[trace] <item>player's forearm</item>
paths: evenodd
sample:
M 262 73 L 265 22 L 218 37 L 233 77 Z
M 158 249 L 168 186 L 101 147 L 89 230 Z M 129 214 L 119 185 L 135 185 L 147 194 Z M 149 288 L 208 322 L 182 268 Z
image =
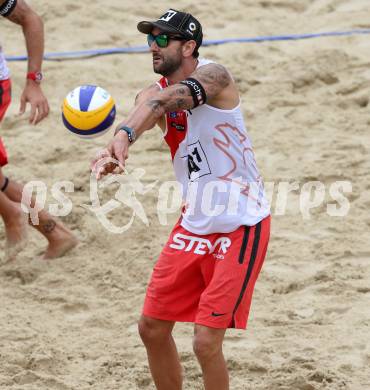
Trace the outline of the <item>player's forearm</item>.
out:
M 187 86 L 180 84 L 175 84 L 158 92 L 156 95 L 149 99 L 145 103 L 146 107 L 149 108 L 152 115 L 158 118 L 167 112 L 171 112 L 190 109 L 194 108 L 194 102 L 189 89 Z
M 136 137 L 138 137 L 146 131 L 152 129 L 156 124 L 160 116 L 159 116 L 154 113 L 150 110 L 145 101 L 134 108 L 129 115 L 124 123 L 126 125 L 134 129 L 136 133 Z
M 135 129 L 136 136 L 139 137 L 144 132 L 154 127 L 160 118 L 167 112 L 177 111 L 192 108 L 194 103 L 187 87 L 179 84 L 176 84 L 159 92 L 137 105 L 130 113 L 126 120 L 118 126 L 125 125 Z
M 41 71 L 42 64 L 44 52 L 44 32 L 43 23 L 40 17 L 32 11 L 24 18 L 24 22 L 22 25 L 23 32 L 25 37 L 27 51 L 28 57 L 28 72 L 34 72 Z
M 152 117 L 147 115 L 147 113 L 140 108 L 142 104 L 138 104 L 140 105 L 134 107 L 130 112 L 127 117 L 124 121 L 120 122 L 116 128 L 115 134 L 120 133 L 119 129 L 124 126 L 127 126 L 134 129 L 135 133 L 136 139 L 142 134 L 146 131 L 152 129 L 156 125 L 156 121 Z

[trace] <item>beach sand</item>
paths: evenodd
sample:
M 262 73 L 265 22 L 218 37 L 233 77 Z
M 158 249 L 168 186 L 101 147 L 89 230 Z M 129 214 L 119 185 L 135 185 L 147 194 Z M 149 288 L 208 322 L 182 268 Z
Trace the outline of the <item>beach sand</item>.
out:
M 229 368 L 232 390 L 370 390 L 370 267 L 370 229 L 369 138 L 370 35 L 303 40 L 223 45 L 201 49 L 201 55 L 227 65 L 239 85 L 243 109 L 259 167 L 266 182 L 275 184 L 272 199 L 272 235 L 266 262 L 256 286 L 247 332 L 228 330 L 224 349 Z M 26 117 L 16 117 L 26 69 L 25 62 L 10 62 L 13 79 L 13 103 L 2 125 L 1 134 L 8 148 L 11 162 L 5 173 L 21 181 L 42 180 L 47 184 L 49 201 L 54 204 L 50 189 L 57 180 L 73 181 L 75 191 L 67 195 L 73 202 L 73 212 L 62 219 L 81 240 L 80 246 L 61 259 L 45 263 L 40 256 L 47 242 L 31 231 L 29 244 L 14 263 L 0 266 L 0 390 L 115 390 L 154 389 L 136 323 L 140 314 L 148 279 L 155 261 L 179 213 L 170 214 L 167 225 L 160 225 L 157 213 L 158 187 L 167 180 L 174 180 L 169 153 L 162 141 L 159 128 L 147 133 L 130 150 L 127 169 L 144 168 L 143 184 L 159 181 L 156 187 L 145 195 L 138 195 L 148 217 L 149 227 L 137 217 L 129 231 L 118 235 L 107 232 L 86 205 L 90 204 L 89 163 L 94 153 L 109 141 L 111 133 L 92 140 L 83 140 L 69 133 L 62 125 L 60 107 L 64 96 L 76 86 L 87 83 L 96 84 L 108 90 L 117 102 L 118 120 L 127 114 L 138 91 L 159 78 L 152 71 L 150 54 L 132 54 L 59 62 L 45 62 L 43 87 L 51 105 L 51 115 L 37 127 L 30 127 Z M 236 0 L 194 3 L 182 0 L 172 4 L 160 0 L 152 4 L 140 0 L 132 3 L 117 0 L 88 2 L 35 0 L 29 3 L 44 17 L 46 33 L 46 51 L 50 52 L 143 45 L 146 38 L 135 30 L 137 21 L 154 18 L 170 6 L 192 12 L 202 22 L 206 39 L 217 39 L 369 28 L 369 1 L 343 0 Z M 192 324 L 177 324 L 175 335 L 184 369 L 186 390 L 202 389 L 201 372 L 192 351 Z M 350 181 L 353 192 L 345 194 L 350 202 L 349 214 L 341 217 L 328 216 L 327 206 L 335 203 L 328 191 L 334 181 Z M 321 206 L 311 210 L 310 218 L 299 209 L 303 184 L 319 180 L 325 187 L 325 199 Z M 25 54 L 23 37 L 20 28 L 2 19 L 0 40 L 7 55 Z M 298 189 L 288 194 L 288 205 L 284 214 L 277 193 L 279 182 L 296 183 Z M 121 226 L 129 221 L 132 212 L 123 205 L 113 213 L 112 221 Z M 105 191 L 104 202 L 114 195 L 117 187 Z M 4 248 L 4 230 L 0 229 L 0 255 Z

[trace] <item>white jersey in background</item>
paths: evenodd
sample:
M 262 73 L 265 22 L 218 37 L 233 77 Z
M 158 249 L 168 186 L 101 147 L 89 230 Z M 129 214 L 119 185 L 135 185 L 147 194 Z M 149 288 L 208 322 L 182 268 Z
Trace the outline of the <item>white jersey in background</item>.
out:
M 243 225 L 253 226 L 270 214 L 270 208 L 264 192 L 263 183 L 257 167 L 250 139 L 247 133 L 240 105 L 230 110 L 219 109 L 205 104 L 191 110 L 166 113 L 166 120 L 167 128 L 164 137 L 170 148 L 176 177 L 183 189 L 183 196 L 186 202 L 181 225 L 189 231 L 196 234 L 225 233 L 233 231 Z M 158 83 L 161 89 L 168 86 L 168 80 L 163 77 Z M 200 59 L 198 67 L 211 63 L 212 61 Z
M 6 59 L 5 61 L 5 56 L 2 50 L 2 48 L 0 45 L 0 80 L 5 80 L 9 78 L 10 76 L 10 72 L 7 66 Z

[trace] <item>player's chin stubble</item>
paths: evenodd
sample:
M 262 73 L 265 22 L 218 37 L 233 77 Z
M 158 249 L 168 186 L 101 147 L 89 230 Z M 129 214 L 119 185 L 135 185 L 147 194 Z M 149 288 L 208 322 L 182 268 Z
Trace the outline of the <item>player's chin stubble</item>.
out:
M 155 73 L 160 74 L 165 77 L 170 75 L 176 71 L 178 70 L 181 65 L 181 61 L 182 61 L 181 57 L 177 57 L 167 58 L 162 57 L 162 59 L 161 63 L 157 64 L 153 64 L 153 69 Z

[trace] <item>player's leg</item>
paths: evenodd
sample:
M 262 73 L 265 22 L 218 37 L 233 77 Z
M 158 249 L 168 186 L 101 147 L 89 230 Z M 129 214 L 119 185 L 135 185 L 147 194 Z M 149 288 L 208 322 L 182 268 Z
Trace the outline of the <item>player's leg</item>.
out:
M 18 204 L 9 200 L 7 196 L 0 190 L 0 214 L 4 222 L 5 228 L 6 237 L 7 241 L 6 246 L 9 249 L 13 248 L 18 247 L 20 248 L 20 244 L 25 240 L 26 236 L 27 221 L 23 212 Z M 4 183 L 0 182 L 0 189 L 4 188 Z
M 39 212 L 39 225 L 31 225 L 39 231 L 48 240 L 49 244 L 44 256 L 46 258 L 56 258 L 62 256 L 69 250 L 77 245 L 78 241 L 70 231 L 58 220 L 44 210 Z M 16 203 L 20 206 L 22 199 L 23 186 L 20 184 L 12 180 L 8 180 L 8 183 L 4 193 L 12 203 Z M 0 184 L 5 183 L 7 179 L 3 174 L 0 168 Z M 30 207 L 34 207 L 34 200 Z
M 157 389 L 164 390 L 181 390 L 182 379 L 180 363 L 175 344 L 171 333 L 175 322 L 181 321 L 188 322 L 194 322 L 198 307 L 199 299 L 204 287 L 200 264 L 202 256 L 197 255 L 192 251 L 186 250 L 188 245 L 179 245 L 179 237 L 187 237 L 191 234 L 178 223 L 174 228 L 156 263 L 147 289 L 142 316 L 139 327 L 140 333 L 147 350 L 149 363 Z
M 182 386 L 182 370 L 178 354 L 174 340 L 172 336 L 172 332 L 175 322 L 155 319 L 143 315 L 139 322 L 139 334 L 146 348 L 150 370 L 155 384 L 158 390 L 181 390 Z
M 196 332 L 194 348 L 202 367 L 206 389 L 217 389 L 221 390 L 228 389 L 227 370 L 222 354 L 222 345 L 225 329 L 232 328 L 245 329 L 247 322 L 254 287 L 264 261 L 269 238 L 270 226 L 270 218 L 266 218 L 253 227 L 243 226 L 231 233 L 218 235 L 218 241 L 224 242 L 225 246 L 219 245 L 202 264 L 203 274 L 207 286 L 201 296 L 196 319 Z
M 229 390 L 229 375 L 222 349 L 222 345 L 226 329 L 221 329 L 211 328 L 203 325 L 195 324 L 194 333 L 193 348 L 202 369 L 205 390 Z
M 226 234 L 219 234 L 218 240 L 227 240 L 228 244 L 222 249 L 220 244 L 202 265 L 203 273 L 205 279 L 206 287 L 201 296 L 195 323 L 213 328 L 225 329 L 229 328 L 246 329 L 247 321 L 255 284 L 257 280 L 265 258 L 270 234 L 270 216 L 253 226 L 242 226 L 233 232 Z
M 25 216 L 20 207 L 20 205 L 10 200 L 4 193 L 8 185 L 8 181 L 1 175 L 1 167 L 6 165 L 8 161 L 7 152 L 0 137 L 0 214 L 4 222 L 7 242 L 6 247 L 8 251 L 8 257 L 16 254 L 17 251 L 21 249 L 23 241 L 25 243 L 27 222 Z M 1 122 L 6 112 L 11 100 L 11 84 L 10 80 L 0 80 L 0 122 Z
M 25 216 L 21 209 L 20 204 L 22 197 L 23 187 L 13 181 L 9 181 L 2 173 L 1 167 L 7 164 L 7 154 L 5 148 L 0 139 L 0 189 L 2 189 L 0 197 L 0 214 L 4 220 L 7 238 L 7 246 L 20 248 L 19 244 L 24 241 L 26 229 L 25 228 Z M 35 227 L 48 239 L 49 243 L 44 258 L 53 258 L 61 256 L 67 251 L 77 245 L 77 241 L 70 231 L 65 228 L 60 222 L 54 219 L 44 211 L 39 214 L 40 225 Z M 11 101 L 11 84 L 10 80 L 0 81 L 0 121 L 2 120 Z

